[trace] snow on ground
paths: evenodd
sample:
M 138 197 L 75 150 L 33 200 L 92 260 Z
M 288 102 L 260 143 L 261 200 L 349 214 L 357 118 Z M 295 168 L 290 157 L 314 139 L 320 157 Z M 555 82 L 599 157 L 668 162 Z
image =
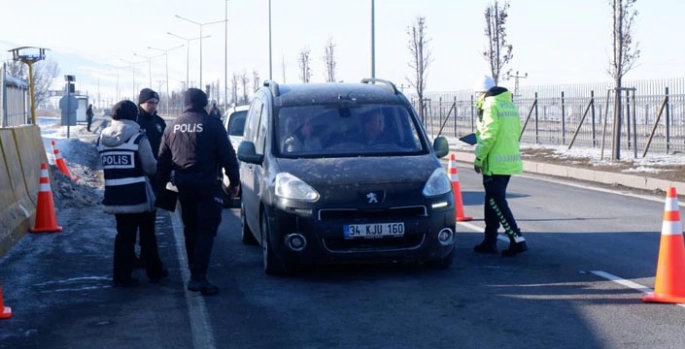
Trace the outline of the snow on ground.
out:
M 568 150 L 568 146 L 534 144 L 522 143 L 521 148 L 523 153 L 531 153 L 537 151 L 547 151 L 544 156 L 562 160 L 567 160 L 569 164 L 588 163 L 594 165 L 631 167 L 622 171 L 629 173 L 659 173 L 663 171 L 663 167 L 685 165 L 685 155 L 679 154 L 648 153 L 646 157 L 642 158 L 640 153 L 637 158 L 633 159 L 633 152 L 628 150 L 622 150 L 621 154 L 623 159 L 619 161 L 612 161 L 608 159 L 611 157 L 611 148 L 605 148 L 604 153 L 604 160 L 601 159 L 601 148 L 587 148 L 575 147 Z M 474 151 L 475 146 L 468 145 L 458 140 L 458 138 L 448 137 L 448 140 L 452 149 L 470 152 Z
M 53 170 L 53 180 L 51 184 L 55 205 L 57 209 L 65 208 L 98 207 L 102 199 L 102 174 L 99 170 L 99 157 L 94 144 L 97 136 L 85 130 L 85 125 L 70 126 L 68 132 L 66 126 L 60 126 L 60 118 L 48 117 L 37 117 L 37 123 L 41 128 L 41 133 L 45 150 Z M 78 178 L 75 182 L 59 172 L 55 165 L 51 141 L 55 140 L 55 147 L 59 150 L 69 169 L 72 176 Z M 66 137 L 69 132 L 69 138 Z

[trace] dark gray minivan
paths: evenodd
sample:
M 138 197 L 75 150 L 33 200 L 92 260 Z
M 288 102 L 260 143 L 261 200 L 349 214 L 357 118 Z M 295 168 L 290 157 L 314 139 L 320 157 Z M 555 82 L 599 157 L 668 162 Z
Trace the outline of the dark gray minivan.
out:
M 243 142 L 239 146 L 238 157 L 241 162 L 242 207 L 241 211 L 242 241 L 247 244 L 260 244 L 263 250 L 264 266 L 266 274 L 284 274 L 292 272 L 298 264 L 338 263 L 342 262 L 413 261 L 425 262 L 439 268 L 450 268 L 454 257 L 455 233 L 455 207 L 451 183 L 439 160 L 449 152 L 447 138 L 439 137 L 431 144 L 413 107 L 393 83 L 378 79 L 366 79 L 359 83 L 338 83 L 282 85 L 269 81 L 257 92 L 248 112 Z

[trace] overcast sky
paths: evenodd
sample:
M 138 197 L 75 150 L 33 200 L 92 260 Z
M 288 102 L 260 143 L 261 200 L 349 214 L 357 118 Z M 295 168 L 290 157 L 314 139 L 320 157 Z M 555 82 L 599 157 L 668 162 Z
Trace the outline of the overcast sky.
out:
M 183 40 L 172 37 L 167 32 L 190 38 L 200 36 L 200 27 L 176 18 L 177 14 L 198 22 L 222 21 L 225 17 L 226 0 L 93 0 L 0 0 L 3 15 L 0 21 L 0 58 L 8 59 L 7 48 L 31 45 L 51 48 L 49 55 L 60 63 L 61 73 L 54 85 L 61 87 L 64 73 L 77 75 L 78 90 L 97 94 L 98 78 L 101 94 L 114 97 L 118 70 L 121 95 L 128 96 L 149 84 L 148 64 L 136 64 L 136 80 L 133 86 L 131 68 L 113 69 L 107 65 L 125 66 L 123 59 L 136 62 L 142 61 L 133 52 L 146 56 L 158 54 L 147 47 L 169 48 L 185 44 Z M 508 37 L 514 48 L 514 59 L 508 68 L 529 74 L 521 83 L 526 85 L 608 81 L 611 11 L 607 0 L 513 0 L 508 21 Z M 426 17 L 433 61 L 429 69 L 428 91 L 446 91 L 472 88 L 474 79 L 489 72 L 482 54 L 485 44 L 483 11 L 488 0 L 376 0 L 376 76 L 406 85 L 406 77 L 410 74 L 406 31 L 418 15 Z M 337 80 L 356 81 L 371 75 L 371 0 L 272 0 L 273 79 L 283 82 L 283 61 L 287 83 L 298 81 L 297 55 L 306 45 L 311 49 L 313 81 L 324 81 L 323 53 L 326 42 L 331 37 L 336 45 Z M 685 46 L 678 40 L 685 9 L 685 2 L 673 0 L 639 0 L 635 6 L 640 11 L 634 32 L 643 54 L 637 67 L 627 75 L 628 80 L 685 76 Z M 268 0 L 229 0 L 228 74 L 257 70 L 262 81 L 269 76 L 268 32 Z M 212 36 L 203 41 L 203 83 L 224 80 L 224 23 L 204 26 L 203 34 Z M 187 46 L 169 53 L 170 86 L 177 89 L 186 78 Z M 165 74 L 164 56 L 152 60 L 152 88 L 164 90 Z M 197 86 L 200 74 L 199 40 L 190 44 L 190 80 Z

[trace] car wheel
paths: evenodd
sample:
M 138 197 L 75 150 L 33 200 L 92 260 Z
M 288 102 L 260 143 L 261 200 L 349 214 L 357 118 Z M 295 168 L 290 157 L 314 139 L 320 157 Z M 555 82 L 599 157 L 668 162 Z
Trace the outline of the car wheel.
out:
M 247 224 L 246 221 L 244 206 L 241 204 L 240 222 L 241 224 L 241 239 L 244 245 L 257 245 L 258 243 L 253 233 Z
M 264 269 L 265 273 L 269 275 L 290 275 L 293 269 L 290 265 L 283 262 L 276 256 L 272 249 L 270 241 L 270 236 L 267 217 L 265 213 L 263 213 L 260 218 L 262 242 Z
M 451 252 L 449 254 L 442 258 L 433 261 L 428 265 L 435 269 L 441 270 L 445 270 L 450 269 L 453 263 L 453 261 L 455 257 L 456 252 L 456 248 L 453 248 Z

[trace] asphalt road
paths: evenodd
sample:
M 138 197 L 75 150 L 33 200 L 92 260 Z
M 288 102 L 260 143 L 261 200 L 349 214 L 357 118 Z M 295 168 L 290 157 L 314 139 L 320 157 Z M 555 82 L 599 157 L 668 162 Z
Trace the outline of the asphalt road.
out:
M 437 271 L 411 265 L 371 266 L 365 265 L 315 268 L 292 278 L 270 277 L 263 274 L 261 248 L 240 244 L 238 210 L 225 210 L 214 252 L 210 277 L 223 290 L 219 296 L 204 299 L 182 292 L 182 275 L 173 231 L 167 218 L 161 218 L 163 254 L 171 269 L 171 279 L 161 286 L 145 284 L 133 291 L 107 288 L 112 235 L 99 239 L 75 239 L 73 243 L 35 249 L 25 240 L 19 245 L 24 253 L 14 252 L 0 262 L 0 280 L 11 287 L 4 295 L 17 314 L 13 319 L 0 322 L 0 348 L 90 348 L 94 347 L 161 348 L 592 348 L 682 348 L 685 341 L 685 307 L 641 303 L 642 293 L 601 276 L 608 274 L 653 288 L 663 211 L 663 197 L 643 198 L 591 190 L 582 185 L 567 186 L 536 178 L 518 176 L 510 183 L 509 202 L 528 241 L 530 251 L 515 258 L 475 255 L 471 248 L 482 240 L 482 190 L 479 178 L 470 168 L 459 168 L 466 212 L 476 220 L 458 226 L 458 253 L 452 270 Z M 95 282 L 99 287 L 74 292 L 62 291 L 67 299 L 56 303 L 52 300 L 59 293 L 50 288 L 49 301 L 39 299 L 47 278 L 52 284 L 80 275 L 99 275 L 104 281 Z M 59 253 L 66 249 L 79 250 L 88 245 L 91 252 L 74 263 L 74 250 L 60 260 Z M 42 272 L 35 275 L 25 266 L 34 262 Z M 181 233 L 176 220 L 176 236 Z

